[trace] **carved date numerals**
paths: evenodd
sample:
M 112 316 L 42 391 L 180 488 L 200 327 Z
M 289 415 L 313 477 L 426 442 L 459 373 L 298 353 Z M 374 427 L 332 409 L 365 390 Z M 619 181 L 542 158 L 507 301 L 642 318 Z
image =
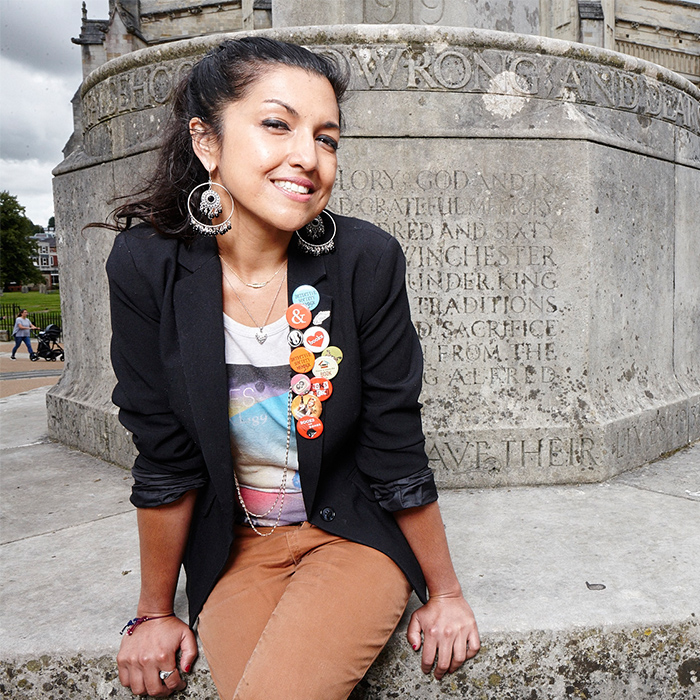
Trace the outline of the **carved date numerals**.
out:
M 445 0 L 365 0 L 365 23 L 407 23 L 431 25 L 439 23 L 444 14 L 445 6 Z

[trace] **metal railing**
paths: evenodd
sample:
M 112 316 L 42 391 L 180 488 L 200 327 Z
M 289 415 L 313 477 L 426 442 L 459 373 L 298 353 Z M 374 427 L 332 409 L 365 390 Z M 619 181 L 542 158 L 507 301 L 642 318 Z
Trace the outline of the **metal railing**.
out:
M 0 330 L 6 330 L 8 334 L 8 338 L 11 338 L 12 332 L 16 318 L 20 313 L 23 307 L 17 304 L 0 304 Z M 39 311 L 35 312 L 29 312 L 28 318 L 34 325 L 43 330 L 50 324 L 54 324 L 62 329 L 62 319 L 60 311 Z

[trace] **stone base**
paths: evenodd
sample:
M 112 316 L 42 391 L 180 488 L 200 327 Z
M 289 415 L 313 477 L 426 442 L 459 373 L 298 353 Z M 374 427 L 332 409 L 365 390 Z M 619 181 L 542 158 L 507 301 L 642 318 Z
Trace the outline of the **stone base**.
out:
M 573 430 L 570 426 L 533 428 L 492 428 L 447 432 L 427 430 L 427 453 L 440 488 L 462 488 L 527 485 L 591 483 L 600 482 L 669 454 L 700 439 L 700 393 L 688 398 L 644 410 L 600 424 L 584 424 Z
M 126 468 L 132 467 L 136 454 L 130 434 L 119 422 L 116 408 L 109 399 L 109 392 L 105 402 L 93 403 L 61 395 L 64 385 L 59 383 L 47 393 L 46 400 L 48 415 L 48 431 L 50 438 L 61 443 Z
M 351 694 L 350 700 L 388 700 L 397 698 L 416 700 L 444 698 L 484 700 L 561 700 L 565 698 L 632 700 L 691 700 L 695 697 L 700 669 L 700 625 L 696 619 L 674 625 L 654 626 L 643 629 L 597 628 L 568 631 L 542 631 L 487 635 L 478 656 L 458 671 L 439 682 L 421 673 L 418 655 L 410 651 L 405 640 L 405 620 L 366 676 Z M 69 657 L 47 655 L 24 661 L 0 664 L 0 687 L 4 697 L 16 700 L 102 700 L 109 698 L 131 700 L 134 696 L 119 684 L 113 656 L 91 657 L 79 654 Z M 208 670 L 200 662 L 189 677 L 187 690 L 171 697 L 219 700 Z

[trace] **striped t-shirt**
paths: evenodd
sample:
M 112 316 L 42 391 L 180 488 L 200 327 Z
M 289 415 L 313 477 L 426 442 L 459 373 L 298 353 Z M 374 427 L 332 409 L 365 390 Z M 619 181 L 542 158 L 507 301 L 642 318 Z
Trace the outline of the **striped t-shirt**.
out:
M 282 479 L 287 438 L 288 408 L 291 372 L 289 364 L 288 325 L 285 316 L 262 329 L 268 339 L 261 345 L 256 338 L 259 329 L 242 325 L 224 314 L 225 350 L 228 378 L 229 408 L 229 424 L 237 478 L 246 507 L 251 514 L 264 514 L 271 508 L 267 515 L 252 518 L 255 526 L 271 526 L 276 523 L 281 501 L 280 488 Z M 286 488 L 280 526 L 306 520 L 299 476 L 296 443 L 296 428 L 291 420 Z M 235 520 L 240 524 L 246 523 L 246 516 L 239 503 Z

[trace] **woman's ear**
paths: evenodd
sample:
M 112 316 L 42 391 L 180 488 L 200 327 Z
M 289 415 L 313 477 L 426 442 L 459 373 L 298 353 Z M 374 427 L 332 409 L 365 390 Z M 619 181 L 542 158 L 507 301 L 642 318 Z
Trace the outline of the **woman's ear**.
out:
M 198 117 L 193 117 L 188 124 L 194 152 L 206 170 L 210 172 L 214 170 L 218 161 L 218 145 L 217 140 L 211 129 Z

